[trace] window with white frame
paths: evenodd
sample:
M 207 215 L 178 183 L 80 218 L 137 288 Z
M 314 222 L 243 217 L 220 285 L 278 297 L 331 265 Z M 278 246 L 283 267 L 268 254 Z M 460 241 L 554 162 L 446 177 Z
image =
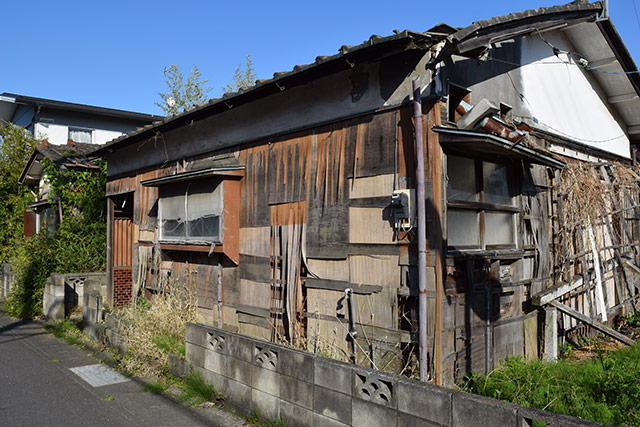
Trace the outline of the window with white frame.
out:
M 92 129 L 79 128 L 69 127 L 68 132 L 68 139 L 74 142 L 79 143 L 92 143 Z
M 197 180 L 199 181 L 182 182 L 163 185 L 159 187 L 159 204 L 160 240 L 171 242 L 196 243 L 221 243 L 223 226 L 223 183 L 219 180 Z
M 447 155 L 447 230 L 448 246 L 463 249 L 511 248 L 516 247 L 516 238 L 517 214 L 521 211 L 517 205 L 514 189 L 514 175 L 510 165 L 452 155 Z

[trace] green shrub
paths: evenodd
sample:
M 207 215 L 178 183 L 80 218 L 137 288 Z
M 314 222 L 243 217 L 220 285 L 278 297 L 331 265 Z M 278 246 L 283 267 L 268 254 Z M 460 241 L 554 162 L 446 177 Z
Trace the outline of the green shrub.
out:
M 42 297 L 47 278 L 54 273 L 74 273 L 103 271 L 106 266 L 106 203 L 104 198 L 106 183 L 104 164 L 102 170 L 93 172 L 70 170 L 61 170 L 44 158 L 45 171 L 49 183 L 55 194 L 60 197 L 63 214 L 62 220 L 55 231 L 55 235 L 51 238 L 44 233 L 31 237 L 13 236 L 10 250 L 7 255 L 16 275 L 15 282 L 6 305 L 9 315 L 23 319 L 31 319 L 42 314 Z

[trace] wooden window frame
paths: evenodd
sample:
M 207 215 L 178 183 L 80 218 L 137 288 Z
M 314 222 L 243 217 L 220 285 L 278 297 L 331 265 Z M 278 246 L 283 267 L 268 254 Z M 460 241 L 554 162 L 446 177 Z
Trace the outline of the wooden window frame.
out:
M 449 200 L 447 191 L 447 210 L 446 214 L 447 220 L 447 231 L 450 225 L 448 218 L 448 213 L 449 209 L 475 211 L 478 215 L 478 227 L 479 241 L 477 245 L 450 245 L 447 241 L 447 248 L 449 251 L 462 250 L 495 250 L 508 249 L 510 250 L 519 248 L 519 233 L 518 235 L 520 215 L 522 211 L 515 189 L 517 188 L 518 182 L 513 162 L 487 157 L 472 157 L 459 153 L 447 153 L 447 176 L 449 172 L 448 164 L 449 156 L 454 156 L 469 159 L 474 161 L 474 170 L 476 193 L 478 196 L 478 201 Z M 507 166 L 507 181 L 510 189 L 513 193 L 512 199 L 513 203 L 508 205 L 485 202 L 484 181 L 483 170 L 485 163 L 490 163 Z M 512 243 L 487 245 L 485 237 L 486 232 L 485 215 L 487 212 L 508 213 L 513 215 L 513 236 Z

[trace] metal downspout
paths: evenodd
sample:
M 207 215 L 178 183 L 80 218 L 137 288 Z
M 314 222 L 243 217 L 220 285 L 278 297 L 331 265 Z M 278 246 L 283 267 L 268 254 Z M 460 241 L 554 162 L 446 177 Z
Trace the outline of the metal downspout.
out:
M 424 160 L 422 116 L 422 107 L 420 78 L 416 77 L 412 82 L 413 96 L 413 121 L 415 138 L 416 154 L 416 174 L 417 208 L 418 258 L 419 312 L 419 352 L 420 380 L 427 381 L 428 370 L 427 361 L 427 310 L 426 287 L 426 270 L 427 266 L 426 251 L 426 223 L 425 200 L 425 183 Z

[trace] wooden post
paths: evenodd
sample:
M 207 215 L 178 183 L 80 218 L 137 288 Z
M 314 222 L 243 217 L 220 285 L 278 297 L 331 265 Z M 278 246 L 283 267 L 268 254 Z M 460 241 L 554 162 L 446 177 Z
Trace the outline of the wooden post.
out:
M 545 307 L 544 332 L 544 353 L 546 361 L 556 361 L 558 352 L 557 343 L 557 309 L 553 306 L 549 305 Z
M 107 292 L 106 299 L 108 304 L 112 307 L 114 306 L 113 277 L 114 272 L 113 263 L 113 237 L 114 215 L 114 201 L 109 197 L 107 197 L 107 260 L 107 264 L 106 268 L 107 272 Z

